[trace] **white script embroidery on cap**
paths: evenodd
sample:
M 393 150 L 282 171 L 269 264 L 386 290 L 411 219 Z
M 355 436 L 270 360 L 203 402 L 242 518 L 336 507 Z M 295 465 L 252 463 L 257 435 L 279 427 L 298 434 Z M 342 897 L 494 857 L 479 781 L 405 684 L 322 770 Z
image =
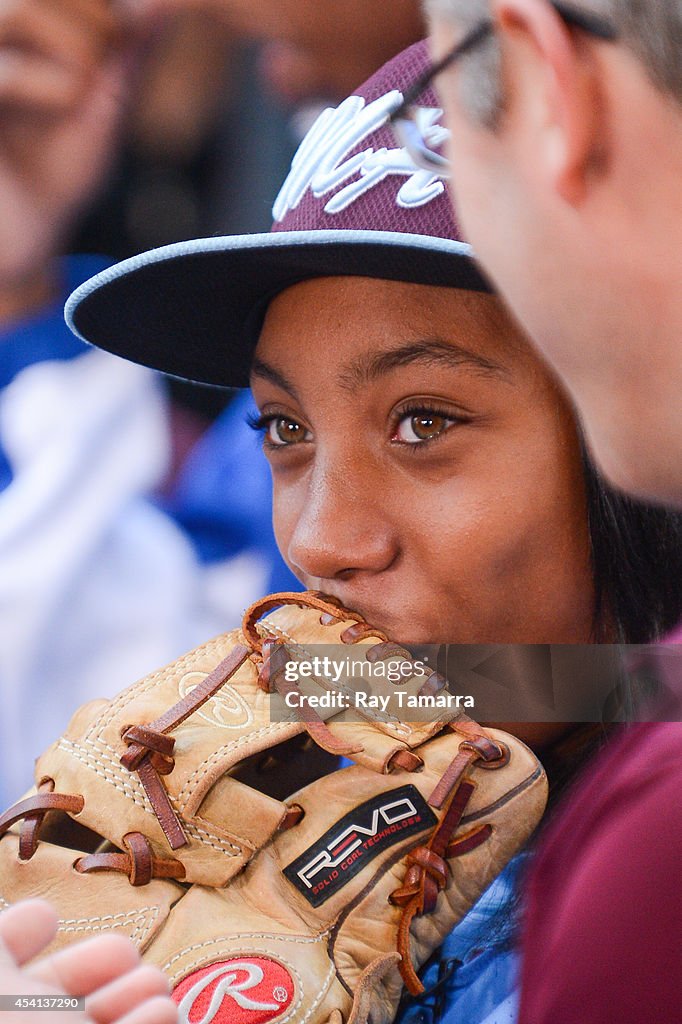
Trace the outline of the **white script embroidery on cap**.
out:
M 346 159 L 346 155 L 373 132 L 386 123 L 391 113 L 402 103 L 402 94 L 396 89 L 367 104 L 363 97 L 350 96 L 337 107 L 324 110 L 307 134 L 294 157 L 290 171 L 273 206 L 273 218 L 280 223 L 289 211 L 296 209 L 309 187 L 317 199 L 334 190 L 359 172 L 359 177 L 336 192 L 323 208 L 327 214 L 339 213 L 389 175 L 402 175 L 408 178 L 397 191 L 396 203 L 406 209 L 424 205 L 444 192 L 444 183 L 437 174 L 418 168 L 404 148 L 368 148 Z M 425 139 L 435 148 L 449 137 L 449 132 L 436 122 L 443 112 L 437 108 L 420 108 L 419 115 Z

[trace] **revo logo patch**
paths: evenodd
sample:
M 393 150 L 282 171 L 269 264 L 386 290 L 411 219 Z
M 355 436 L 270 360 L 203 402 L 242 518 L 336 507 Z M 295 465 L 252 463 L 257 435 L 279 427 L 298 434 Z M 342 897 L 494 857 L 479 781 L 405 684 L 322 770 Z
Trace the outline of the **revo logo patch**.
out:
M 316 842 L 284 869 L 284 874 L 314 907 L 320 906 L 378 855 L 397 843 L 437 824 L 437 818 L 415 786 L 407 785 L 380 795 L 360 805 L 341 819 Z
M 172 998 L 178 1005 L 179 1024 L 269 1024 L 287 1010 L 293 999 L 295 990 L 292 977 L 281 963 L 262 956 L 243 956 L 211 964 L 188 975 L 173 989 Z

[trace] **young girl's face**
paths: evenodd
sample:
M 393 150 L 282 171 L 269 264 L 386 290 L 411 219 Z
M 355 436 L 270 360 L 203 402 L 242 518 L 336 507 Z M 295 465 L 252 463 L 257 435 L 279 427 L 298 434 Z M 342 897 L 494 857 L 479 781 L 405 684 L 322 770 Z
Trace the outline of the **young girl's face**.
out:
M 579 442 L 571 410 L 555 383 L 493 297 L 479 293 L 361 278 L 324 278 L 293 286 L 271 302 L 256 353 L 251 380 L 273 477 L 275 533 L 284 558 L 306 588 L 326 591 L 404 643 L 570 643 L 590 640 L 594 598 Z

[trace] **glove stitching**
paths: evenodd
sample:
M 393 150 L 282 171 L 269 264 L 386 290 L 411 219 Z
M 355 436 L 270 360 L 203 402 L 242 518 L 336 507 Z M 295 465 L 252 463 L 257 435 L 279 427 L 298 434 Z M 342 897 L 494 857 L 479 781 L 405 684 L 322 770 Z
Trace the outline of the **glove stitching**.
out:
M 133 942 L 141 944 L 144 940 L 158 916 L 158 907 L 155 912 L 148 920 L 142 919 L 130 933 L 129 937 Z M 115 924 L 106 924 L 76 927 L 59 928 L 59 931 L 67 933 L 97 932 L 107 930 L 113 930 L 117 928 L 125 928 L 127 924 L 132 922 L 121 921 Z
M 136 788 L 126 781 L 122 781 L 118 773 L 107 767 L 99 764 L 99 760 L 95 760 L 94 756 L 80 746 L 63 738 L 59 743 L 59 749 L 69 753 L 96 774 L 105 779 L 105 781 L 121 792 L 147 813 L 151 812 Z M 98 755 L 104 760 L 110 760 L 103 754 Z
M 147 921 L 145 926 L 143 927 L 144 922 L 134 930 L 130 937 L 133 942 L 138 942 L 141 946 L 157 920 L 160 908 L 156 908 L 154 912 L 150 916 Z
M 181 802 L 186 803 L 196 782 L 200 780 L 202 776 L 206 774 L 211 766 L 217 761 L 221 760 L 227 753 L 243 745 L 264 734 L 290 729 L 292 721 L 285 721 L 270 724 L 237 739 L 226 743 L 211 754 L 186 780 L 177 798 Z
M 128 921 L 132 923 L 139 918 L 143 918 L 148 912 L 153 912 L 157 917 L 159 908 L 149 905 L 135 910 L 113 914 L 102 915 L 84 918 L 64 919 L 60 919 L 60 926 L 71 926 L 71 930 L 75 930 L 76 926 L 83 925 L 98 921 L 118 921 L 115 927 L 123 925 Z
M 413 731 L 409 726 L 402 722 L 395 716 L 379 711 L 374 712 L 370 709 L 359 709 L 362 716 L 372 721 L 392 726 L 395 731 L 404 735 L 411 735 Z M 284 630 L 272 623 L 268 623 L 268 628 L 281 638 L 292 644 L 297 651 L 306 655 L 311 659 L 314 657 L 311 651 Z M 354 691 L 345 684 L 331 684 L 334 688 L 352 696 Z M 313 677 L 318 684 L 322 686 L 319 679 Z
M 150 905 L 126 912 L 121 912 L 117 914 L 99 915 L 86 918 L 59 919 L 58 932 L 66 933 L 111 930 L 118 928 L 124 928 L 133 923 L 139 921 L 130 936 L 132 941 L 137 941 L 139 935 L 140 941 L 144 940 L 146 934 L 158 917 L 160 907 Z M 0 908 L 5 909 L 12 905 L 0 896 Z M 116 922 L 114 923 L 96 925 L 97 922 Z M 152 914 L 148 918 L 146 914 Z
M 107 708 L 103 709 L 101 716 L 94 722 L 92 728 L 98 730 L 96 738 L 103 740 L 102 733 L 119 711 L 125 708 L 138 697 L 146 693 L 160 683 L 175 682 L 178 676 L 188 670 L 204 672 L 206 669 L 198 668 L 196 664 L 204 655 L 213 655 L 216 649 L 220 652 L 231 646 L 230 634 L 223 634 L 206 644 L 190 652 L 174 663 L 171 668 L 165 667 L 129 687 L 111 701 Z
M 110 771 L 126 786 L 133 789 L 139 796 L 146 809 L 147 800 L 144 788 L 137 777 L 121 771 L 120 761 L 110 746 L 103 740 L 96 742 L 87 738 L 82 745 L 66 740 L 67 743 L 72 743 L 73 748 L 81 751 L 83 755 L 89 759 L 95 758 L 98 765 L 102 761 L 111 766 Z M 85 749 L 91 747 L 92 750 Z
M 73 744 L 74 749 L 73 754 L 77 757 L 75 750 L 80 750 L 87 761 L 80 760 L 98 774 L 97 768 L 93 766 L 92 759 L 96 758 L 95 765 L 99 766 L 102 761 L 112 766 L 107 772 L 120 782 L 120 786 L 110 779 L 106 779 L 119 791 L 122 787 L 124 794 L 130 796 L 136 804 L 149 814 L 153 814 L 141 783 L 134 777 L 120 772 L 120 762 L 108 755 L 104 749 L 98 748 L 92 740 L 85 741 L 93 748 L 94 753 L 84 750 L 78 744 Z M 199 841 L 222 853 L 227 853 L 222 847 L 228 847 L 232 852 L 229 856 L 241 855 L 243 851 L 241 847 L 194 824 L 187 819 L 183 819 L 188 832 L 196 837 L 202 835 L 215 841 L 219 846 L 201 839 Z M 176 799 L 171 796 L 172 803 L 180 810 L 181 796 Z M 61 740 L 60 746 L 64 743 L 69 743 L 73 741 Z
M 233 831 L 229 831 L 229 835 L 239 844 L 240 853 L 252 855 L 261 848 L 263 844 L 267 839 L 258 842 L 254 845 L 253 841 L 247 840 Z M 193 821 L 200 822 L 208 826 L 213 824 L 205 818 L 197 816 Z M 230 845 L 237 847 L 227 839 L 223 840 Z M 197 829 L 199 829 L 199 825 L 196 825 Z M 210 833 L 205 833 L 209 835 Z
M 115 788 L 121 790 L 148 814 L 153 814 L 141 784 L 135 785 L 134 777 L 122 774 L 119 767 L 119 763 L 106 754 L 104 750 L 97 749 L 91 739 L 88 742 L 96 751 L 92 754 L 74 743 L 71 753 L 98 774 L 102 775 Z M 201 835 L 216 841 L 218 846 L 199 838 L 199 841 L 229 856 L 242 855 L 242 848 L 225 839 L 195 825 L 189 821 L 185 821 L 187 830 L 197 838 Z M 102 761 L 112 765 L 111 769 L 104 768 L 104 774 L 97 769 Z M 60 749 L 63 743 L 73 743 L 62 739 L 60 743 Z M 179 807 L 178 801 L 171 797 L 172 802 Z M 107 777 L 109 775 L 113 776 L 120 784 Z M 228 854 L 224 846 L 235 852 Z M 76 750 L 83 754 L 80 758 Z M 96 759 L 93 766 L 93 757 Z
M 119 772 L 100 764 L 101 761 L 106 761 L 113 765 L 117 764 L 100 751 L 95 756 L 71 741 L 62 739 L 59 744 L 59 748 L 70 754 L 99 776 L 104 778 L 106 782 L 129 798 L 146 813 L 153 817 L 153 812 L 146 801 L 146 797 L 142 797 L 135 787 L 130 785 L 130 781 L 122 781 Z M 203 845 L 209 847 L 226 856 L 233 857 L 242 855 L 242 849 L 236 845 L 194 825 L 190 821 L 185 821 L 186 830 Z M 177 800 L 172 802 L 177 805 Z M 211 842 L 206 840 L 215 840 Z
M 328 935 L 328 929 L 315 936 L 308 937 L 269 933 L 238 933 L 234 935 L 220 936 L 187 946 L 174 955 L 170 960 L 165 963 L 161 969 L 166 972 L 175 962 L 187 954 L 207 947 L 225 942 L 231 942 L 236 939 L 244 940 L 263 939 L 274 941 L 284 941 L 299 944 L 313 944 L 318 943 Z M 192 963 L 191 968 L 198 965 L 202 962 L 200 958 Z M 259 950 L 262 952 L 268 952 L 272 955 L 272 951 Z
M 222 839 L 216 836 L 212 833 L 197 826 L 183 819 L 185 825 L 190 835 L 205 836 L 228 847 L 234 852 L 230 853 L 211 842 L 201 839 L 199 841 L 228 856 L 240 856 L 244 854 L 242 848 L 226 839 Z
M 308 1011 L 298 1024 L 305 1024 L 326 996 L 332 981 L 335 975 L 335 966 L 332 962 L 328 973 L 321 983 L 321 989 L 317 997 L 311 1005 Z M 293 1016 L 293 1006 L 282 1020 L 280 1024 L 283 1024 Z M 301 999 L 304 993 L 301 992 Z

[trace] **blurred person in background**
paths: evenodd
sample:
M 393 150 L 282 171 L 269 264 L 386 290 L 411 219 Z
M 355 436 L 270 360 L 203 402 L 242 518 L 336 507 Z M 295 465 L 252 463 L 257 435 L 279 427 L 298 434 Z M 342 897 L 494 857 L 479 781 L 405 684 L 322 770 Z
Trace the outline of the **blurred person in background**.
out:
M 212 232 L 254 231 L 270 222 L 270 206 L 295 144 L 286 120 L 303 99 L 337 98 L 423 30 L 418 0 L 403 0 L 387 13 L 350 0 L 332 11 L 304 0 L 250 6 L 230 0 L 163 0 L 125 9 L 97 0 L 85 7 L 74 0 L 11 0 L 0 13 L 0 588 L 1 803 L 29 784 L 32 757 L 63 728 L 67 706 L 114 690 L 232 623 L 245 604 L 263 592 L 298 587 L 276 551 L 270 523 L 271 485 L 261 450 L 244 422 L 252 408 L 249 396 L 240 397 L 222 413 L 230 392 L 176 383 L 85 348 L 66 331 L 61 312 L 64 296 L 111 258 L 173 238 Z M 75 250 L 105 252 L 106 257 L 56 257 Z M 286 103 L 278 113 L 271 91 Z
M 63 322 L 63 300 L 73 286 L 107 263 L 97 256 L 59 258 L 79 213 L 101 184 L 120 139 L 123 117 L 137 83 L 138 63 L 146 55 L 109 3 L 71 0 L 14 0 L 0 10 L 0 695 L 1 800 L 3 804 L 31 783 L 32 757 L 59 733 L 72 706 L 92 697 L 110 694 L 191 646 L 231 626 L 245 604 L 269 589 L 284 589 L 292 581 L 276 553 L 270 525 L 269 476 L 253 435 L 230 408 L 221 427 L 225 440 L 220 459 L 220 514 L 213 522 L 204 502 L 206 480 L 216 477 L 212 462 L 198 478 L 183 461 L 208 422 L 172 415 L 159 376 L 89 349 L 74 339 Z
M 202 0 L 231 26 L 234 32 L 260 41 L 262 45 L 260 65 L 263 76 L 278 95 L 291 104 L 318 98 L 340 101 L 391 57 L 424 36 L 425 26 L 419 0 L 394 0 L 388 5 L 369 4 L 364 0 L 343 0 L 335 4 L 321 3 L 317 0 L 261 0 L 256 4 L 243 0 Z

